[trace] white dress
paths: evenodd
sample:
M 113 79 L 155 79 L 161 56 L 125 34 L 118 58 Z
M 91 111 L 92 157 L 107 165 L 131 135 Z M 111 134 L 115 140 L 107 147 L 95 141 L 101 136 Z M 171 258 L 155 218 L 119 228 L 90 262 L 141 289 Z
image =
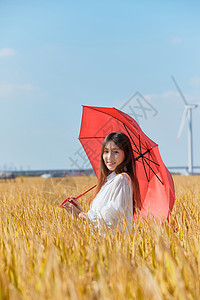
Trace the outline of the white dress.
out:
M 93 224 L 95 228 L 100 228 L 102 224 L 106 224 L 110 229 L 114 228 L 114 226 L 119 225 L 120 232 L 122 223 L 126 220 L 130 232 L 132 232 L 133 210 L 132 182 L 128 174 L 125 173 L 119 174 L 112 172 L 107 178 L 106 182 L 93 200 L 90 206 L 90 209 L 87 214 L 88 217 Z

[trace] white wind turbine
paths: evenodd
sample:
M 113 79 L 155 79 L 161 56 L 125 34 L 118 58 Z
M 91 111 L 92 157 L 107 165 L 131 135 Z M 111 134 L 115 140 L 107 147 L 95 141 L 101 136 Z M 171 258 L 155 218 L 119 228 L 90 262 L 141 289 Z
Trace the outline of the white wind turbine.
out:
M 177 137 L 177 141 L 178 141 L 180 137 L 185 123 L 187 118 L 188 118 L 188 126 L 189 124 L 188 131 L 188 173 L 191 174 L 193 173 L 193 144 L 192 119 L 192 109 L 198 108 L 200 106 L 199 102 L 198 104 L 188 104 L 176 81 L 172 75 L 172 79 L 183 100 L 185 105 L 184 111 L 182 117 L 181 123 L 179 129 L 179 131 Z

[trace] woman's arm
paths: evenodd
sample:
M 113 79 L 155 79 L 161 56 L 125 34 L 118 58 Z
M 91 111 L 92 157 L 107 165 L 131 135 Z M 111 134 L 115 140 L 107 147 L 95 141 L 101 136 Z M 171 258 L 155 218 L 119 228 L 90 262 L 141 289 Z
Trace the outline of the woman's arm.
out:
M 87 213 L 85 212 L 84 211 L 82 206 L 81 205 L 75 198 L 71 197 L 63 206 L 67 211 L 68 212 L 75 215 L 76 217 L 81 219 L 82 220 L 87 220 Z

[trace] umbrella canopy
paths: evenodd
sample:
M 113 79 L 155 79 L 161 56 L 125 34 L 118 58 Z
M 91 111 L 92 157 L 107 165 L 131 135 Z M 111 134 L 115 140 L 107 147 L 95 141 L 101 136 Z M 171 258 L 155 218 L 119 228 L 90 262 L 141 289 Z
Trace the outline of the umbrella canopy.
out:
M 148 217 L 153 217 L 159 220 L 163 218 L 168 218 L 174 204 L 175 198 L 174 183 L 171 175 L 162 160 L 158 147 L 158 145 L 145 135 L 135 120 L 125 113 L 115 108 L 83 106 L 83 112 L 79 139 L 87 155 L 97 177 L 98 176 L 101 148 L 103 141 L 108 134 L 112 132 L 123 132 L 128 136 L 131 142 L 134 156 L 136 160 L 136 173 L 138 178 L 140 189 L 142 206 L 141 215 L 144 218 Z

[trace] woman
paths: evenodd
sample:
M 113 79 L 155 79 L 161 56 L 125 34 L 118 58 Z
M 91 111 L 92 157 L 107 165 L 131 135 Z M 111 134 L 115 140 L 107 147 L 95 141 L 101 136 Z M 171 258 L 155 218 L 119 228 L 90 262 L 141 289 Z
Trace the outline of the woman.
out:
M 86 214 L 78 201 L 71 197 L 69 201 L 65 203 L 63 207 L 69 212 L 74 214 L 81 219 L 85 220 L 89 219 L 96 228 L 100 228 L 103 223 L 107 225 L 110 229 L 118 224 L 121 231 L 121 225 L 126 217 L 128 227 L 130 232 L 132 231 L 132 226 L 133 214 L 136 208 L 141 208 L 139 185 L 136 174 L 135 161 L 130 141 L 128 137 L 124 133 L 118 132 L 111 132 L 105 139 L 102 145 L 101 151 L 99 177 L 95 195 L 90 205 L 90 209 Z

